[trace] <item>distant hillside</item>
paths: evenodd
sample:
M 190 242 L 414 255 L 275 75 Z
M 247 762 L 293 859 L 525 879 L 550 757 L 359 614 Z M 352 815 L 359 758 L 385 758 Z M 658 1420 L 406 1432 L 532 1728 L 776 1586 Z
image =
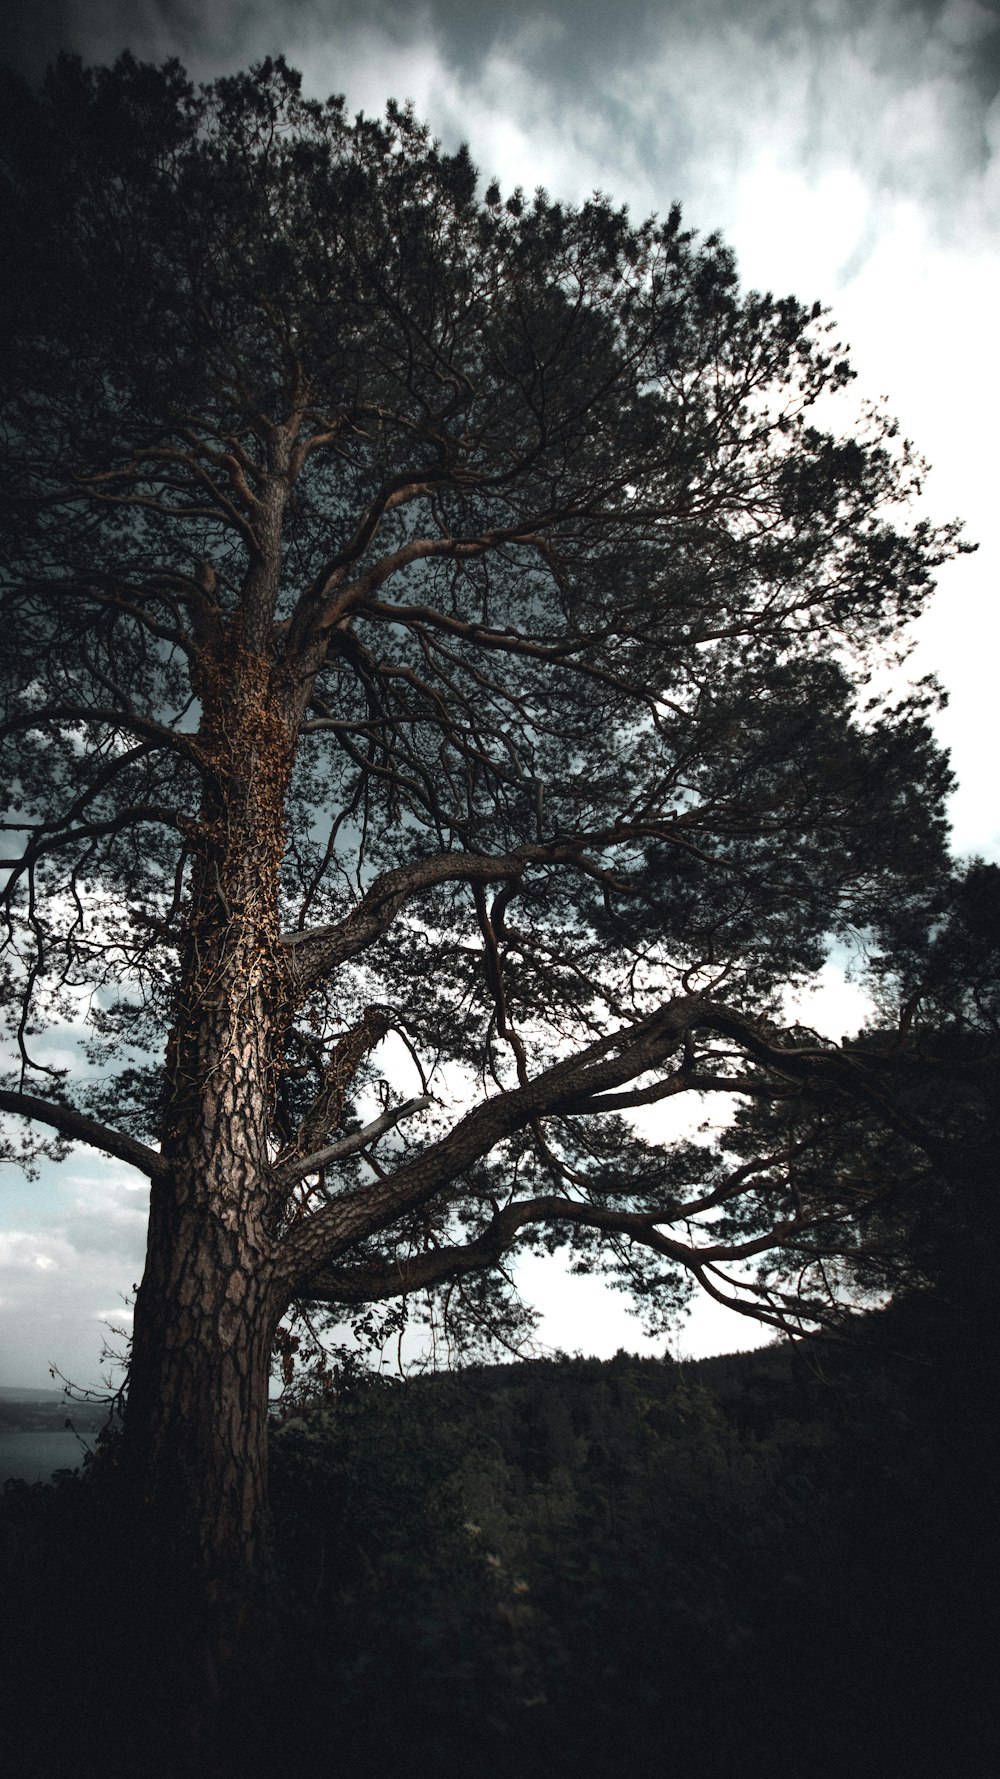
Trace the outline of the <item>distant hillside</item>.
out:
M 63 1389 L 0 1386 L 0 1401 L 41 1401 L 53 1398 L 64 1399 L 64 1393 Z
M 272 1467 L 278 1554 L 297 1598 L 308 1602 L 308 1631 L 289 1640 L 288 1668 L 274 1672 L 272 1704 L 337 1685 L 343 1756 L 393 1767 L 418 1744 L 444 1774 L 459 1773 L 471 1739 L 486 1728 L 511 1773 L 629 1772 L 681 1779 L 783 1772 L 781 1748 L 807 1748 L 811 1774 L 880 1775 L 918 1766 L 931 1749 L 957 1775 L 989 1770 L 965 1763 L 987 1733 L 980 1435 L 956 1413 L 956 1379 L 871 1345 L 789 1344 L 684 1363 L 620 1353 L 610 1360 L 561 1357 L 391 1381 L 377 1378 L 288 1417 L 274 1434 Z M 325 1721 L 312 1747 L 304 1721 L 303 1763 L 316 1759 L 329 1730 Z M 392 1711 L 384 1706 L 384 1675 L 393 1676 Z
M 933 1770 L 965 1779 L 993 1770 L 992 1741 L 992 1486 L 980 1376 L 968 1354 L 903 1360 L 890 1324 L 855 1345 L 787 1345 L 681 1363 L 620 1353 L 610 1360 L 562 1357 L 397 1380 L 352 1378 L 319 1402 L 278 1407 L 271 1456 L 276 1588 L 248 1684 L 218 1721 L 219 1751 L 204 1771 L 257 1773 L 270 1730 L 280 1723 L 282 1771 L 328 1772 L 333 1748 L 344 1772 L 429 1771 L 444 1779 L 563 1779 L 625 1772 L 632 1779 L 866 1779 Z M 170 1677 L 169 1621 L 160 1653 L 150 1630 L 153 1593 L 134 1581 L 114 1469 L 95 1465 L 47 1491 L 14 1485 L 0 1495 L 0 1552 L 11 1636 L 3 1667 L 10 1702 L 28 1697 L 31 1674 L 60 1674 L 62 1721 L 28 1723 L 35 1771 L 61 1771 L 68 1725 L 85 1721 L 93 1739 L 140 1741 L 156 1711 L 158 1748 L 187 1673 Z M 84 1415 L 58 1391 L 0 1396 L 0 1414 Z M 116 1626 L 113 1687 L 98 1624 Z
M 74 1430 L 82 1434 L 95 1433 L 108 1421 L 108 1404 L 98 1401 L 77 1401 L 71 1399 L 60 1389 L 41 1390 L 15 1387 L 0 1387 L 0 1433 L 61 1431 L 71 1421 Z

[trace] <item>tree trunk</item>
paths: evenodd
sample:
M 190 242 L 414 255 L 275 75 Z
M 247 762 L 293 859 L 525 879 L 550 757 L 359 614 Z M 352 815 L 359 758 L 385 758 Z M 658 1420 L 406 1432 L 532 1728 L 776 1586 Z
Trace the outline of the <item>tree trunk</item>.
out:
M 278 874 L 284 843 L 284 803 L 293 749 L 269 662 L 220 629 L 203 650 L 199 686 L 204 714 L 198 742 L 207 773 L 199 821 L 189 824 L 192 858 L 186 942 L 180 961 L 177 1018 L 168 1049 L 161 1151 L 171 1170 L 152 1190 L 146 1268 L 137 1299 L 126 1420 L 126 1453 L 147 1530 L 171 1561 L 180 1563 L 202 1599 L 228 1613 L 251 1595 L 267 1561 L 266 1440 L 270 1351 L 283 1304 L 275 1298 L 273 1282 L 277 1216 L 269 1144 L 287 1013 L 287 978 L 279 939 Z
M 181 1564 L 194 1585 L 211 1601 L 235 1600 L 252 1591 L 267 1565 L 267 1417 L 270 1352 L 277 1319 L 271 1303 L 269 1247 L 249 1216 L 204 1203 L 196 1189 L 182 1207 L 167 1203 L 152 1210 L 146 1270 L 137 1302 L 127 1414 L 127 1442 L 148 1531 L 160 1552 Z

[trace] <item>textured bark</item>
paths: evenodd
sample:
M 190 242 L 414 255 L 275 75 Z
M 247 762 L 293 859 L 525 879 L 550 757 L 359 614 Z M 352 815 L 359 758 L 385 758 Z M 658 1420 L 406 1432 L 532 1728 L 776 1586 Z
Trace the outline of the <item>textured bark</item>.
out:
M 263 1565 L 266 1542 L 266 1429 L 270 1349 L 282 1304 L 274 1296 L 273 1175 L 266 1145 L 287 1011 L 285 965 L 278 930 L 278 872 L 284 841 L 284 807 L 292 750 L 280 689 L 265 658 L 248 652 L 239 635 L 218 636 L 203 658 L 201 753 L 207 770 L 202 815 L 190 834 L 194 859 L 176 1022 L 167 1050 L 168 1093 L 161 1138 L 164 1177 L 153 1182 L 146 1271 L 137 1300 L 126 1436 L 143 1501 L 161 1539 L 218 1599 L 240 1591 Z
M 218 1210 L 194 1179 L 180 1206 L 167 1204 L 152 1215 L 146 1274 L 137 1304 L 128 1416 L 128 1436 L 155 1540 L 220 1597 L 240 1593 L 266 1561 L 266 1451 L 269 1360 L 276 1318 L 271 1309 L 268 1247 L 257 1239 L 251 1218 Z

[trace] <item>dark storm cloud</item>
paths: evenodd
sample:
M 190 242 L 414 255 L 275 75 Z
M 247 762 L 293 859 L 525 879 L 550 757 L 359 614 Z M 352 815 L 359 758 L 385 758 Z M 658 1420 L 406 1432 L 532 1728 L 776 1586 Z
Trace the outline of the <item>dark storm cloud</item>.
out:
M 774 161 L 814 172 L 833 163 L 854 165 L 871 190 L 914 195 L 946 219 L 954 206 L 955 183 L 982 175 L 1000 145 L 1000 14 L 996 0 L 679 0 L 507 0 L 495 9 L 463 0 L 161 0 L 3 0 L 0 22 L 5 55 L 32 78 L 62 48 L 94 61 L 110 61 L 126 47 L 145 60 L 177 55 L 196 79 L 207 79 L 282 50 L 303 71 L 310 91 L 344 91 L 352 108 L 381 111 L 387 96 L 410 97 L 447 142 L 465 134 L 485 171 L 524 177 L 517 144 L 542 149 L 542 178 L 578 169 L 583 190 L 595 182 L 661 204 L 683 190 L 696 190 L 710 205 L 709 223 L 728 221 L 726 191 L 762 146 Z
M 857 40 L 902 80 L 921 78 L 921 57 L 929 43 L 945 48 L 953 71 L 982 107 L 989 105 L 1000 87 L 1000 10 L 995 0 L 813 0 L 658 0 L 564 0 L 508 0 L 493 9 L 475 0 L 432 0 L 417 6 L 406 0 L 47 0 L 6 0 L 0 15 L 0 42 L 7 58 L 33 76 L 62 48 L 81 54 L 87 60 L 107 60 L 126 47 L 145 59 L 177 55 L 203 76 L 295 45 L 304 50 L 338 38 L 382 37 L 402 44 L 432 38 L 455 69 L 472 70 L 496 47 L 522 44 L 544 62 L 545 78 L 554 87 L 601 87 L 609 69 L 638 65 L 670 33 L 707 38 L 735 27 L 782 62 L 810 45 L 818 65 L 846 40 Z

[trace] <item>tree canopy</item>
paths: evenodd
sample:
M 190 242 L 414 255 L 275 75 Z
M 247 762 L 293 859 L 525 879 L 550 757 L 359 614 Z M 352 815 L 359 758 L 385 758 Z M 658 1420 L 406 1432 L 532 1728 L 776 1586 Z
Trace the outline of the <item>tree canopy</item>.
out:
M 945 871 L 947 768 L 928 727 L 932 685 L 886 699 L 871 689 L 959 536 L 911 513 L 923 466 L 885 414 L 851 406 L 849 365 L 820 307 L 740 288 L 731 251 L 668 217 L 637 223 L 600 193 L 579 207 L 479 186 L 468 153 L 447 154 L 405 108 L 351 121 L 341 101 L 313 102 L 281 59 L 196 90 L 176 62 L 152 69 L 125 57 L 109 70 L 61 59 L 38 95 L 10 82 L 1 148 L 9 339 L 4 365 L 4 981 L 13 1042 L 0 1107 L 20 1118 L 27 1154 L 81 1140 L 137 1166 L 153 1182 L 148 1265 L 137 1303 L 131 1415 L 154 1465 L 205 1478 L 204 1429 L 262 1402 L 267 1355 L 288 1306 L 353 1307 L 443 1287 L 453 1326 L 516 1327 L 503 1258 L 528 1243 L 601 1266 L 668 1318 L 696 1280 L 727 1301 L 744 1266 L 754 1313 L 782 1328 L 817 1327 L 834 1307 L 821 1251 L 859 1243 L 859 1214 L 885 1181 L 839 1193 L 825 1170 L 798 1171 L 787 1142 L 720 1165 L 704 1146 L 658 1137 L 648 1111 L 673 1099 L 782 1103 L 802 1085 L 856 1078 L 857 1059 L 794 1024 L 787 997 L 819 968 L 835 935 L 881 933 Z M 54 1070 L 36 1038 L 86 1008 L 87 1068 Z M 766 1252 L 794 1257 L 793 1282 L 761 1283 L 752 1269 Z M 232 1461 L 218 1497 L 234 1500 L 251 1459 Z
M 801 1236 L 800 1261 L 820 1266 L 848 1298 L 852 1287 L 894 1301 L 889 1326 L 905 1343 L 960 1352 L 966 1373 L 980 1379 L 993 1347 L 992 1281 L 997 1265 L 996 1161 L 1000 1099 L 1000 868 L 973 859 L 928 895 L 923 908 L 906 906 L 869 979 L 879 1001 L 866 1028 L 846 1046 L 858 1076 L 803 1084 L 785 1101 L 758 1099 L 740 1111 L 718 1146 L 730 1164 L 783 1147 L 807 1191 L 822 1181 L 835 1218 L 818 1221 Z M 835 1219 L 851 1198 L 860 1206 L 861 1226 L 844 1242 Z M 793 1255 L 769 1255 L 764 1267 L 773 1279 L 790 1273 Z

